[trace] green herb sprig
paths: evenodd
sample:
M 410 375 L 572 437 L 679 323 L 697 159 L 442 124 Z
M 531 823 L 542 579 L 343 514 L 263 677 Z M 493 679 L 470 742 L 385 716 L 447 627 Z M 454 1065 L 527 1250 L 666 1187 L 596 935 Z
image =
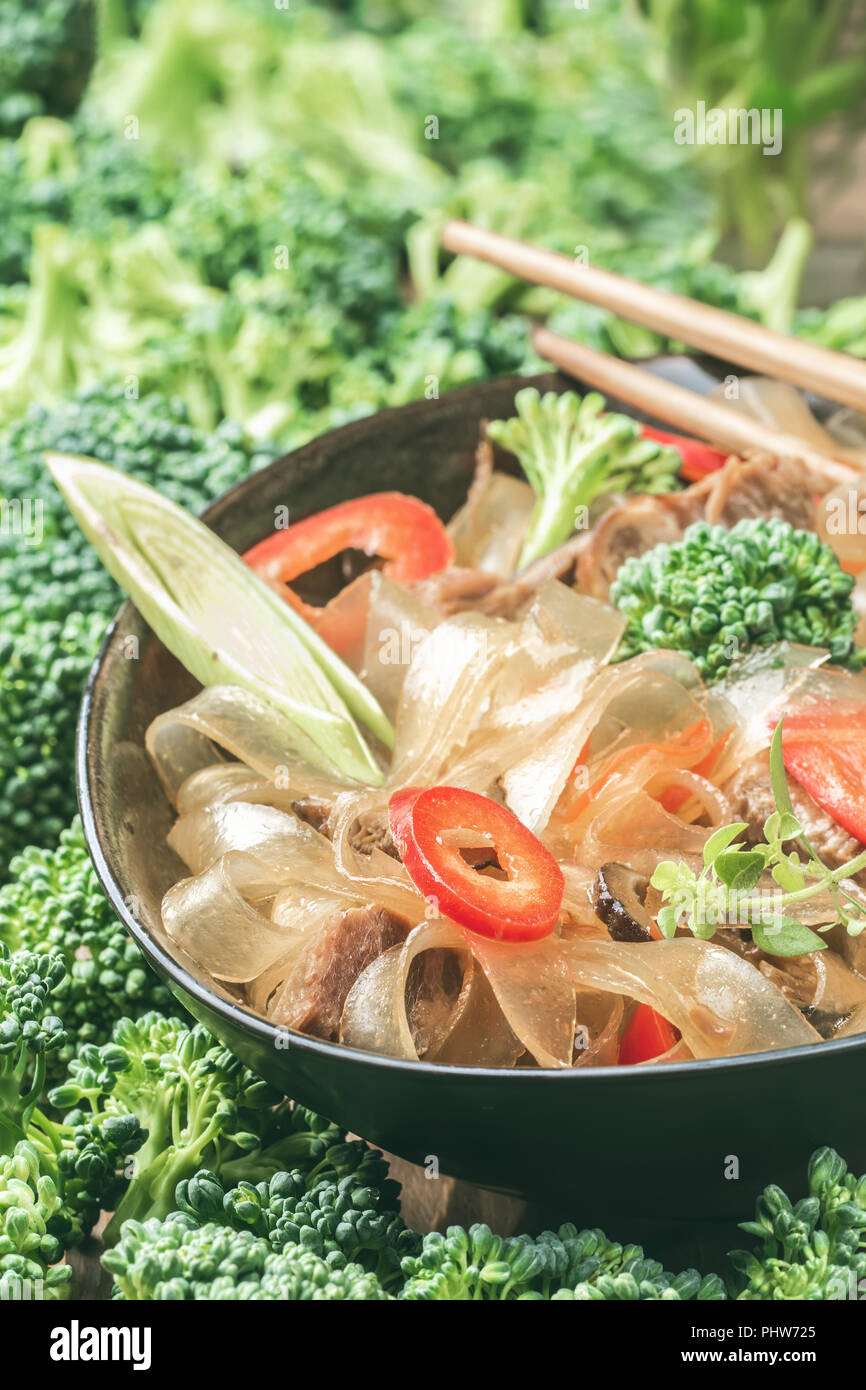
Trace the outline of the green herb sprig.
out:
M 663 937 L 672 938 L 680 925 L 687 925 L 698 939 L 710 939 L 721 924 L 750 926 L 754 943 L 768 954 L 787 958 L 826 949 L 827 943 L 821 936 L 785 910 L 827 891 L 835 908 L 836 918 L 819 929 L 823 933 L 843 924 L 852 937 L 866 929 L 866 907 L 842 885 L 844 881 L 866 866 L 866 851 L 834 870 L 825 865 L 810 843 L 793 808 L 784 767 L 782 740 L 783 719 L 774 730 L 770 754 L 771 782 L 776 810 L 765 820 L 763 841 L 749 847 L 737 839 L 748 826 L 743 821 L 720 827 L 708 838 L 703 851 L 704 868 L 699 874 L 682 861 L 664 861 L 657 866 L 650 883 L 662 893 L 663 903 L 656 920 Z M 755 891 L 765 874 L 769 874 L 777 886 L 770 900 Z M 784 846 L 797 840 L 804 853 Z

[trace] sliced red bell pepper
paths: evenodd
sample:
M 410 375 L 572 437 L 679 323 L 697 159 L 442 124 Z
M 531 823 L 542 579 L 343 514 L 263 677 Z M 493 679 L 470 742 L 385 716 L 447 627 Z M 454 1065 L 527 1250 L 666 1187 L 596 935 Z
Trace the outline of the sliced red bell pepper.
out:
M 705 443 L 677 434 L 659 430 L 645 424 L 642 428 L 643 436 L 676 448 L 683 459 L 681 473 L 689 482 L 698 482 L 713 472 L 717 471 L 723 466 L 730 454 L 713 448 Z
M 866 845 L 866 705 L 835 702 L 829 705 L 804 706 L 786 714 L 783 727 L 783 757 L 786 770 L 835 821 L 862 844 Z
M 268 580 L 287 583 L 346 549 L 355 549 L 385 558 L 384 572 L 398 584 L 422 579 L 443 568 L 453 560 L 453 547 L 443 524 L 433 509 L 416 498 L 395 491 L 368 495 L 345 502 L 306 518 L 270 536 L 245 553 L 246 562 Z
M 638 1003 L 620 1039 L 619 1065 L 631 1065 L 650 1060 L 669 1051 L 681 1037 L 680 1033 L 666 1018 L 648 1005 Z
M 492 939 L 513 942 L 534 941 L 550 934 L 556 926 L 564 892 L 564 878 L 556 859 L 511 811 L 479 793 L 448 786 L 407 788 L 394 793 L 389 802 L 389 819 L 392 836 L 411 879 L 423 895 L 436 901 L 439 911 L 463 928 Z M 461 854 L 482 844 L 491 847 L 508 878 L 498 879 L 476 871 Z
M 385 559 L 383 572 L 396 583 L 412 583 L 444 568 L 454 559 L 454 548 L 443 524 L 433 509 L 414 497 L 395 492 L 371 494 L 345 502 L 301 520 L 267 538 L 247 551 L 243 558 L 342 655 L 363 638 L 367 602 L 339 606 L 338 612 L 331 609 L 341 596 L 320 608 L 306 603 L 289 587 L 290 582 L 348 548 Z

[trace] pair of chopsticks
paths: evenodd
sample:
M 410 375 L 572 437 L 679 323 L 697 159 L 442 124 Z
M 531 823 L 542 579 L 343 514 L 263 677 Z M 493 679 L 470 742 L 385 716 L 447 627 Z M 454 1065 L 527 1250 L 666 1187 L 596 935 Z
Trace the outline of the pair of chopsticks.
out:
M 716 356 L 866 412 L 866 361 L 782 334 L 738 315 L 545 250 L 459 220 L 449 220 L 443 226 L 440 243 L 451 253 L 472 255 L 533 284 L 553 288 Z M 540 327 L 533 332 L 533 345 L 538 354 L 591 386 L 716 447 L 745 457 L 756 452 L 799 459 L 830 478 L 848 482 L 862 470 L 792 435 L 759 423 L 723 405 L 624 361 Z

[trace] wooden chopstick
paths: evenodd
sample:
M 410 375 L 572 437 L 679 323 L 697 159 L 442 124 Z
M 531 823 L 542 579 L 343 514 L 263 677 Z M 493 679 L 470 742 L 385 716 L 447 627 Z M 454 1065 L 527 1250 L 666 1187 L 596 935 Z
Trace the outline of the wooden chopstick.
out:
M 866 361 L 776 332 L 743 317 L 655 287 L 488 230 L 460 220 L 449 220 L 444 223 L 440 240 L 444 248 L 456 254 L 468 254 L 495 265 L 531 283 L 555 289 L 608 310 L 625 319 L 642 324 L 660 334 L 691 345 L 717 357 L 818 393 L 861 411 L 866 411 Z
M 853 465 L 845 463 L 794 436 L 761 424 L 716 401 L 668 381 L 646 370 L 540 327 L 533 334 L 533 345 L 538 354 L 589 385 L 673 426 L 677 430 L 702 439 L 721 449 L 745 456 L 758 452 L 801 460 L 829 480 L 850 481 L 863 471 Z

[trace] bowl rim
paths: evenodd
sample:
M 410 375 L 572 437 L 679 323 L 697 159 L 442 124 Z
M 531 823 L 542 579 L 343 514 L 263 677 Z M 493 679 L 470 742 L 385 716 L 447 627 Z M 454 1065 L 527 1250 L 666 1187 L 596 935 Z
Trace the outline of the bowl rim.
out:
M 235 1001 L 222 997 L 190 973 L 158 942 L 134 915 L 118 883 L 99 836 L 89 771 L 90 749 L 94 734 L 93 714 L 96 688 L 116 630 L 130 612 L 137 611 L 131 600 L 125 599 L 107 628 L 88 674 L 77 722 L 74 760 L 78 802 L 86 845 L 99 880 L 113 908 L 137 945 L 181 990 L 232 1025 L 253 1034 L 275 1052 L 289 1050 L 277 1047 L 277 1039 L 289 1037 L 291 1049 L 388 1071 L 407 1072 L 413 1076 L 476 1077 L 504 1085 L 519 1077 L 518 1085 L 530 1085 L 529 1078 L 542 1078 L 562 1084 L 632 1083 L 638 1072 L 659 1082 L 666 1076 L 697 1076 L 721 1069 L 739 1070 L 791 1065 L 805 1059 L 832 1058 L 844 1053 L 866 1049 L 866 1034 L 781 1049 L 669 1063 L 656 1066 L 638 1064 L 555 1068 L 512 1068 L 472 1067 L 392 1057 L 320 1039 L 272 1023 Z M 280 456 L 256 472 L 245 476 L 209 504 L 200 515 L 204 522 L 231 503 L 232 496 L 308 450 L 318 449 L 324 439 L 356 433 L 388 414 L 424 411 L 432 402 L 422 400 L 387 408 L 329 430 Z M 557 373 L 495 378 L 497 385 L 526 386 Z M 467 396 L 486 383 L 474 383 L 442 394 L 446 397 Z M 668 361 L 677 354 L 665 353 L 642 362 Z

